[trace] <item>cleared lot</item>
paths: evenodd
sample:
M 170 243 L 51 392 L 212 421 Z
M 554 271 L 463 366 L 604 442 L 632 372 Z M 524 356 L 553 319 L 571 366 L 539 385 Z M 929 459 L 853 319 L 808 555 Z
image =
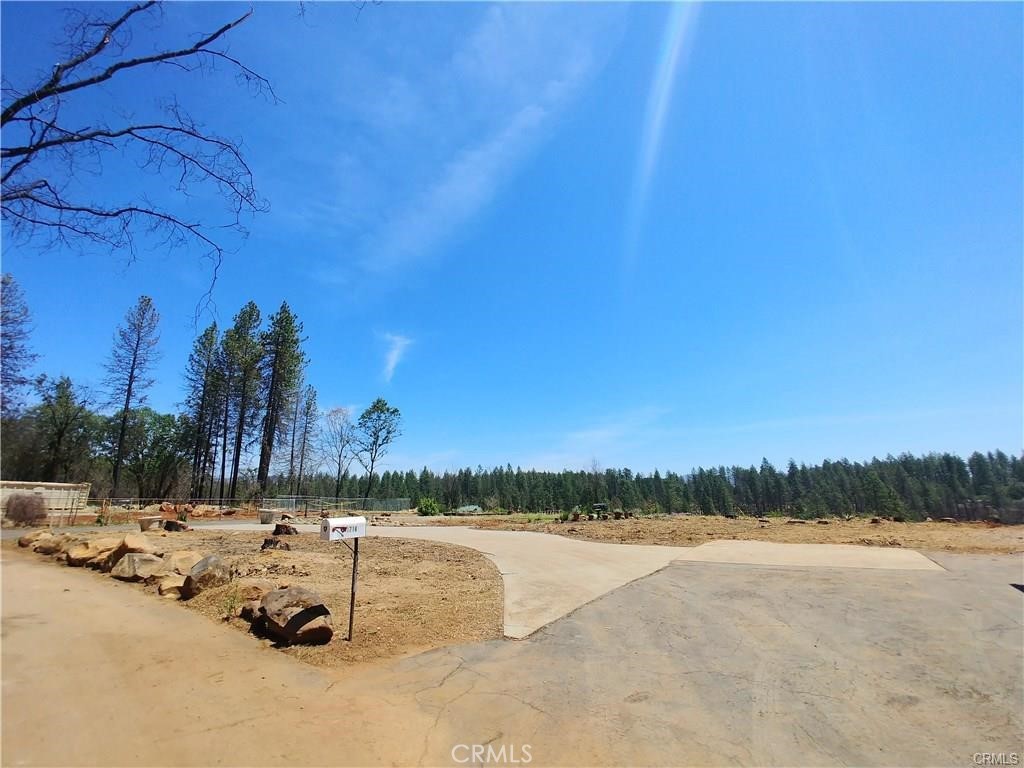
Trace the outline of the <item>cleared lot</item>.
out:
M 985 554 L 1024 553 L 1024 526 L 981 523 L 910 522 L 901 523 L 885 520 L 872 524 L 868 518 L 843 519 L 830 517 L 825 525 L 810 521 L 789 524 L 786 518 L 771 517 L 764 523 L 753 517 L 726 518 L 716 515 L 685 515 L 657 516 L 605 521 L 553 522 L 550 518 L 531 522 L 523 515 L 425 518 L 409 515 L 393 517 L 406 525 L 439 525 L 470 526 L 485 529 L 545 532 L 578 539 L 615 543 L 644 544 L 691 547 L 715 540 L 751 540 L 782 543 L 806 543 L 839 544 L 910 548 L 919 550 Z

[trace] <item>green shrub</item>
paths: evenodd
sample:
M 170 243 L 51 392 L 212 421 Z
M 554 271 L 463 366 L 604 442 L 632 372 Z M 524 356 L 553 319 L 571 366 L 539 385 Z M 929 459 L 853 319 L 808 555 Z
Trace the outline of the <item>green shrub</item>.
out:
M 220 606 L 223 620 L 228 621 L 237 616 L 242 601 L 237 585 L 233 585 L 222 597 Z
M 418 514 L 422 516 L 434 516 L 442 514 L 442 510 L 440 505 L 435 499 L 427 497 L 420 499 L 418 509 Z
M 43 499 L 39 496 L 32 494 L 14 494 L 8 500 L 6 508 L 6 517 L 15 523 L 21 525 L 37 525 L 46 519 L 46 508 Z

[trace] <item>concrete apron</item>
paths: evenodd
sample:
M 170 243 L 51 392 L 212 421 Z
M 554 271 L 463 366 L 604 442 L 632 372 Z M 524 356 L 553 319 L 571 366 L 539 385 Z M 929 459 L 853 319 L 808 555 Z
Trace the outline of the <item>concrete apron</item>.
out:
M 676 560 L 691 562 L 726 563 L 749 565 L 796 567 L 864 568 L 875 569 L 927 571 L 945 571 L 941 566 L 914 550 L 838 544 L 780 543 L 740 540 L 715 540 L 684 551 Z
M 369 531 L 370 535 L 440 541 L 476 549 L 492 560 L 500 572 L 504 583 L 504 633 L 507 638 L 521 639 L 610 591 L 663 568 L 684 552 L 685 548 L 589 542 L 536 532 L 482 530 L 452 526 L 436 527 L 389 527 L 373 526 Z

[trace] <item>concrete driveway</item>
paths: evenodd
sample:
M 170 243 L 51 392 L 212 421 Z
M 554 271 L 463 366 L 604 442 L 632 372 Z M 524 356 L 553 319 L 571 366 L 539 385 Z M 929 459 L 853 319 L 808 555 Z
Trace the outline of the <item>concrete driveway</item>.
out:
M 746 765 L 971 766 L 976 753 L 1016 754 L 1024 760 L 1023 595 L 1009 584 L 1023 580 L 1021 557 L 935 556 L 949 571 L 937 579 L 932 572 L 769 567 L 680 562 L 602 597 L 521 643 L 496 643 L 438 651 L 405 662 L 372 682 L 382 690 L 416 681 L 418 706 L 437 713 L 437 725 L 424 741 L 426 761 L 450 763 L 452 743 L 528 744 L 541 765 Z
M 492 560 L 502 574 L 504 589 L 504 635 L 513 639 L 521 639 L 592 600 L 635 579 L 646 576 L 686 553 L 689 548 L 592 543 L 541 533 L 486 530 L 452 526 L 375 526 L 368 527 L 368 535 L 439 541 L 476 549 Z M 272 531 L 272 526 L 246 522 L 205 524 L 196 527 L 229 531 Z M 300 533 L 317 533 L 320 526 L 292 522 Z
M 476 549 L 493 561 L 502 575 L 504 587 L 504 635 L 519 640 L 599 597 L 634 580 L 647 576 L 677 560 L 763 565 L 805 566 L 934 571 L 941 573 L 942 567 L 913 550 L 845 545 L 788 544 L 747 541 L 714 541 L 695 547 L 678 547 L 591 542 L 543 533 L 516 531 L 486 530 L 457 526 L 372 526 L 367 529 L 370 536 L 410 538 L 445 542 Z M 204 529 L 271 532 L 271 526 L 253 523 L 203 524 Z M 293 524 L 302 533 L 316 533 L 319 525 Z
M 390 527 L 372 526 L 371 535 L 441 541 L 477 549 L 489 557 L 501 572 L 504 585 L 504 633 L 506 637 L 520 639 L 593 600 L 636 579 L 649 575 L 687 552 L 687 548 L 614 544 L 587 542 L 543 533 L 485 530 L 450 526 L 438 527 Z

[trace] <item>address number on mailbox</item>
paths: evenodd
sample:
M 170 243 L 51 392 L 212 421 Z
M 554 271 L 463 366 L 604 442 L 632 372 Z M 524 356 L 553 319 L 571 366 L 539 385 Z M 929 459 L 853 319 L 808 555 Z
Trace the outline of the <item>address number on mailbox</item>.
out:
M 367 522 L 365 517 L 357 516 L 358 517 L 324 518 L 321 525 L 321 539 L 328 541 L 338 541 L 363 537 L 366 535 L 366 528 Z

